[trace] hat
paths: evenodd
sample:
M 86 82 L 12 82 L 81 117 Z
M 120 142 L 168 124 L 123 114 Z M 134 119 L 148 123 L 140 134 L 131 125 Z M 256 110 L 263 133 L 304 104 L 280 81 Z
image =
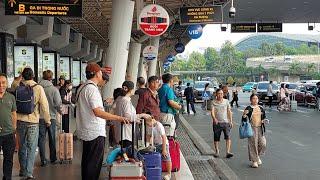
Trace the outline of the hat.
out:
M 98 64 L 94 63 L 89 63 L 86 67 L 86 72 L 93 73 L 94 74 L 102 70 L 101 69 L 101 68 Z

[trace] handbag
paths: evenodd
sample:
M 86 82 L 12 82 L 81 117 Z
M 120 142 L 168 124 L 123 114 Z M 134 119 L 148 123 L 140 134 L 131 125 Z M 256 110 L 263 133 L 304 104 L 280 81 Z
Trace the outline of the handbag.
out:
M 248 121 L 244 122 L 244 121 L 240 124 L 239 129 L 239 133 L 240 139 L 242 139 L 249 138 L 253 136 L 253 131 L 251 125 Z

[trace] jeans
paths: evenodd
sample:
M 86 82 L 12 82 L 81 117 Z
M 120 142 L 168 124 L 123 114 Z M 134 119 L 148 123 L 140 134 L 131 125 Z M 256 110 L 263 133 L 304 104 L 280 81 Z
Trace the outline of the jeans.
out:
M 12 178 L 12 177 L 13 157 L 15 148 L 15 138 L 14 134 L 10 134 L 8 135 L 0 136 L 0 149 L 2 149 L 3 153 L 3 180 L 11 180 Z
M 32 176 L 33 171 L 34 167 L 34 163 L 36 154 L 35 153 L 38 142 L 39 130 L 39 124 L 35 124 L 21 121 L 18 120 L 17 125 L 17 132 L 20 139 L 20 141 L 19 146 L 20 146 L 18 154 L 20 166 L 20 174 L 28 177 Z
M 40 158 L 42 163 L 46 163 L 46 159 L 45 154 L 46 150 L 45 146 L 46 142 L 46 134 L 48 131 L 49 141 L 50 157 L 50 161 L 54 163 L 57 159 L 56 152 L 56 121 L 55 119 L 51 119 L 51 123 L 50 127 L 47 127 L 45 122 L 44 119 L 40 119 L 39 124 L 39 134 L 38 143 L 40 154 Z

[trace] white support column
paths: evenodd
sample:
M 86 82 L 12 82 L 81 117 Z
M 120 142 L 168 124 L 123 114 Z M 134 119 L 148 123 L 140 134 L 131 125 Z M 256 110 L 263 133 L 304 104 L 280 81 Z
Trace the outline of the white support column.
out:
M 69 44 L 70 32 L 70 25 L 66 24 L 61 24 L 61 35 L 54 35 L 50 38 L 49 39 L 49 47 L 52 49 L 57 50 L 67 46 Z M 56 25 L 55 23 L 54 25 Z
M 134 82 L 135 83 L 137 78 L 138 72 L 139 63 L 140 59 L 141 49 L 141 44 L 139 43 L 132 43 L 131 41 L 130 45 L 128 59 L 128 66 L 129 64 L 127 71 L 127 80 L 130 80 Z
M 53 31 L 54 17 L 43 17 L 43 24 L 39 25 L 29 24 L 26 25 L 27 29 L 27 40 L 32 42 L 39 43 L 44 40 L 48 38 L 52 37 Z
M 110 43 L 107 52 L 107 59 L 103 61 L 103 66 L 108 66 L 112 68 L 112 72 L 110 77 L 110 81 L 108 83 L 104 92 L 104 98 L 112 97 L 113 91 L 116 88 L 121 87 L 121 86 L 125 79 L 127 62 L 128 56 L 129 45 L 131 34 L 133 16 L 134 8 L 134 1 L 128 0 L 112 0 L 112 18 L 110 26 L 110 33 L 109 35 L 110 39 Z
M 158 53 L 159 45 L 160 37 L 155 37 L 151 39 L 151 45 L 156 47 L 156 49 L 157 57 L 153 60 L 149 62 L 148 75 L 148 77 L 156 75 L 156 70 L 158 62 L 157 63 L 158 59 Z
M 144 72 L 142 71 L 145 71 L 144 64 L 144 57 L 140 57 L 138 68 L 138 77 L 144 76 L 143 75 Z

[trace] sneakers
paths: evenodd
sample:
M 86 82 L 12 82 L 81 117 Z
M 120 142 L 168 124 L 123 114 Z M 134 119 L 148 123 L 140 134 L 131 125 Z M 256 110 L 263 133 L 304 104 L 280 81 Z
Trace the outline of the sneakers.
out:
M 259 158 L 257 163 L 259 164 L 257 165 L 262 165 L 262 162 L 260 158 Z
M 170 180 L 171 178 L 171 174 L 168 174 L 164 176 L 163 179 L 164 180 Z
M 258 168 L 258 162 L 253 162 L 251 166 L 253 168 Z

